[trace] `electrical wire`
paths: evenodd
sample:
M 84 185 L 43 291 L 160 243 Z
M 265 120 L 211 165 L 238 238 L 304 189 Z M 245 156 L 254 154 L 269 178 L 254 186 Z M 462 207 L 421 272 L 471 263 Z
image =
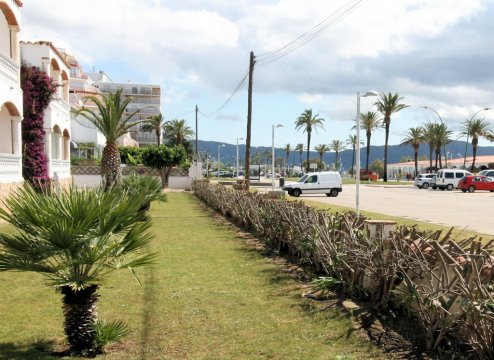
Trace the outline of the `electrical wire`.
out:
M 334 13 L 295 39 L 285 45 L 274 51 L 263 54 L 256 57 L 256 65 L 259 67 L 265 66 L 287 55 L 305 45 L 318 37 L 328 29 L 332 25 L 340 21 L 358 8 L 366 0 L 354 0 L 348 2 Z

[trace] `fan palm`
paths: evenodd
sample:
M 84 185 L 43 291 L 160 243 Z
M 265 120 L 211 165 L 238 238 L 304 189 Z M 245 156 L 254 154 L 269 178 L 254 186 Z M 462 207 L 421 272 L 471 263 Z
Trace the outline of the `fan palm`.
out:
M 189 127 L 184 119 L 172 119 L 174 120 L 167 121 L 164 126 L 165 131 L 164 136 L 165 139 L 169 145 L 184 145 L 184 142 L 195 134 L 191 127 Z
M 323 171 L 323 154 L 331 149 L 325 144 L 320 144 L 316 146 L 314 148 L 319 155 L 320 165 L 320 171 Z
M 380 128 L 380 124 L 382 120 L 377 113 L 369 111 L 365 114 L 360 114 L 360 124 L 361 130 L 364 130 L 366 135 L 366 165 L 365 169 L 368 170 L 369 166 L 370 151 L 371 137 L 373 132 Z
M 309 172 L 309 161 L 310 147 L 311 135 L 313 129 L 317 132 L 317 127 L 324 129 L 323 122 L 326 121 L 322 118 L 320 118 L 318 114 L 313 115 L 312 109 L 306 109 L 297 119 L 295 122 L 295 129 L 297 130 L 302 128 L 303 132 L 307 132 L 307 155 L 306 172 Z
M 387 96 L 384 92 L 380 94 L 380 99 L 373 104 L 377 107 L 379 112 L 383 115 L 383 123 L 385 127 L 385 137 L 384 160 L 384 174 L 383 181 L 387 183 L 387 169 L 388 157 L 387 152 L 388 148 L 389 132 L 391 120 L 391 115 L 400 111 L 405 108 L 409 106 L 409 105 L 402 104 L 398 103 L 404 98 L 400 97 L 398 93 L 392 94 L 390 92 Z
M 470 171 L 474 171 L 477 149 L 479 138 L 484 137 L 482 138 L 490 139 L 491 133 L 490 124 L 483 118 L 474 118 L 472 119 L 466 120 L 463 124 L 460 135 L 467 136 L 471 136 L 472 152 L 473 156 L 472 163 Z
M 156 136 L 157 140 L 158 147 L 161 143 L 162 131 L 164 127 L 165 123 L 165 120 L 162 114 L 158 114 L 160 115 L 155 115 L 148 118 L 144 124 L 142 125 L 141 130 L 144 132 L 154 132 Z
M 108 191 L 70 189 L 58 194 L 47 195 L 37 192 L 28 184 L 18 190 L 5 201 L 6 209 L 0 209 L 0 218 L 12 224 L 18 231 L 12 234 L 0 234 L 0 271 L 19 271 L 39 273 L 62 294 L 65 333 L 70 347 L 70 353 L 88 356 L 101 352 L 101 345 L 97 342 L 96 335 L 98 288 L 113 270 L 130 269 L 150 264 L 154 255 L 143 251 L 151 238 L 149 231 L 150 222 L 147 216 L 139 220 L 136 214 L 144 200 L 142 191 L 123 192 L 114 187 Z
M 86 97 L 84 101 L 93 103 L 98 108 L 93 110 L 85 106 L 73 112 L 76 116 L 80 115 L 92 123 L 106 138 L 106 143 L 102 153 L 101 166 L 101 170 L 105 189 L 107 189 L 115 184 L 121 178 L 121 162 L 120 155 L 117 144 L 117 139 L 125 134 L 134 126 L 146 120 L 136 120 L 132 118 L 143 109 L 140 109 L 130 113 L 125 112 L 128 105 L 132 100 L 132 97 L 128 97 L 122 96 L 122 88 L 113 93 L 109 93 L 102 96 L 102 98 L 95 96 Z
M 400 145 L 409 145 L 413 148 L 414 152 L 414 156 L 415 174 L 416 176 L 418 173 L 418 152 L 420 145 L 423 141 L 423 128 L 419 127 L 410 127 L 404 135 L 405 136 Z
M 300 169 L 302 172 L 302 166 L 303 164 L 302 159 L 302 155 L 304 148 L 304 144 L 300 143 L 296 145 L 295 150 L 299 152 Z
M 329 146 L 330 150 L 336 151 L 335 152 L 335 169 L 338 170 L 339 168 L 339 163 L 338 158 L 339 152 L 345 150 L 345 145 L 342 140 L 335 139 L 334 141 L 333 139 Z

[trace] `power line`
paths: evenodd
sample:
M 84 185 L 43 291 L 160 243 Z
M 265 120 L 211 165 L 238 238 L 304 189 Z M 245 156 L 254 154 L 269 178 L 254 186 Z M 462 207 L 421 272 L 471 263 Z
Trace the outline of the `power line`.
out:
M 364 2 L 366 0 L 354 0 L 348 2 L 334 13 L 295 39 L 276 50 L 271 52 L 259 55 L 256 64 L 259 66 L 265 66 L 283 57 L 305 45 L 318 37 L 332 25 L 346 17 Z

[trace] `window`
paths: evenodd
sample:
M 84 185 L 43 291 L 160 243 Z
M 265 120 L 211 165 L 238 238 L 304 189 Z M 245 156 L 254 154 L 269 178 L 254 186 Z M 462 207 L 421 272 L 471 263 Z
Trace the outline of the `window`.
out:
M 465 175 L 463 173 L 456 173 L 456 178 L 461 178 Z
M 306 182 L 309 183 L 317 183 L 317 175 L 313 175 L 313 176 L 308 177 Z
M 444 174 L 444 178 L 447 179 L 451 179 L 455 178 L 455 174 L 452 172 L 445 172 Z

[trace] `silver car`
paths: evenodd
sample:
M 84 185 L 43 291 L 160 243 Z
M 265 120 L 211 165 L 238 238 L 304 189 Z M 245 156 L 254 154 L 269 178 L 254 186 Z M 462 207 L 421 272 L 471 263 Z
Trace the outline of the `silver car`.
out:
M 435 174 L 431 173 L 427 173 L 425 174 L 419 174 L 414 180 L 414 186 L 416 186 L 420 189 L 428 189 L 431 184 L 431 181 L 434 176 L 435 178 Z

